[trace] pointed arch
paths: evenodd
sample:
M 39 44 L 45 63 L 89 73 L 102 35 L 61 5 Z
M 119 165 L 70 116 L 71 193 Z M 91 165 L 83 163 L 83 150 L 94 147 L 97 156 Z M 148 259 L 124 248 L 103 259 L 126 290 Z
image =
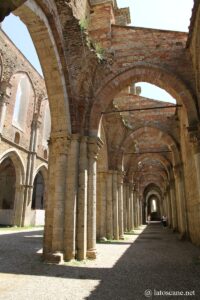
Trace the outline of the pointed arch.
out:
M 23 208 L 24 192 L 25 171 L 25 169 L 23 161 L 20 155 L 16 149 L 11 148 L 3 153 L 0 157 L 0 164 L 2 164 L 6 159 L 10 159 L 14 165 L 16 177 L 15 184 L 15 190 L 14 205 L 12 209 L 8 211 L 1 211 L 0 214 L 0 218 L 5 224 L 12 225 L 16 225 L 20 226 L 22 221 Z
M 116 95 L 124 88 L 132 83 L 141 82 L 145 82 L 153 84 L 165 90 L 176 99 L 177 103 L 185 106 L 187 112 L 188 122 L 190 126 L 194 125 L 198 122 L 198 117 L 196 100 L 192 93 L 184 82 L 178 77 L 174 74 L 167 70 L 152 64 L 142 63 L 144 62 L 138 62 L 132 67 L 118 74 L 113 77 L 108 79 L 104 86 L 97 90 L 95 97 L 95 100 L 92 107 L 90 117 L 90 134 L 96 136 L 98 131 L 99 124 L 102 117 L 102 112 L 106 111 L 108 106 Z

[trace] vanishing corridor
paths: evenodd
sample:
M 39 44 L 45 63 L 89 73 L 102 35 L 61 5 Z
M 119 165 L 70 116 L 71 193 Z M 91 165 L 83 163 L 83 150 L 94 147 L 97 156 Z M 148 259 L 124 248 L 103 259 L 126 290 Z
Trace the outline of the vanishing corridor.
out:
M 159 291 L 184 291 L 195 292 L 195 298 L 199 300 L 200 294 L 200 287 L 199 282 L 200 270 L 199 249 L 187 241 L 180 241 L 177 234 L 172 233 L 170 229 L 166 228 L 162 228 L 160 224 L 150 224 L 152 225 L 140 227 L 145 230 L 135 230 L 133 234 L 127 234 L 124 241 L 108 243 L 101 243 L 97 245 L 98 253 L 97 259 L 84 262 L 76 262 L 66 263 L 62 265 L 46 264 L 41 261 L 41 255 L 36 253 L 42 248 L 42 230 L 36 230 L 21 232 L 10 232 L 6 229 L 1 230 L 0 239 L 0 299 L 7 300 L 25 300 L 29 299 L 34 300 L 64 300 L 93 299 L 91 300 L 134 299 L 149 299 L 144 296 L 144 291 L 148 289 Z M 161 299 L 193 299 L 194 296 L 180 296 L 174 297 L 166 296 L 162 296 Z M 159 298 L 158 295 L 152 298 Z

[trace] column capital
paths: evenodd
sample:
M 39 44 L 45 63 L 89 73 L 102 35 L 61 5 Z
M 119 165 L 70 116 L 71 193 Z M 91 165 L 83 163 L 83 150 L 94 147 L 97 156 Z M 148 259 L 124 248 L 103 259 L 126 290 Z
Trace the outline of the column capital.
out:
M 182 163 L 178 164 L 177 164 L 173 166 L 174 176 L 176 177 L 180 177 L 181 173 L 181 172 L 183 165 Z
M 50 145 L 55 147 L 53 149 L 56 154 L 67 154 L 70 143 L 70 136 L 65 132 L 53 132 L 51 135 L 49 142 L 49 146 Z
M 197 124 L 199 125 L 187 127 L 187 132 L 189 140 L 189 141 L 192 145 L 193 150 L 194 154 L 199 153 L 200 153 L 200 124 Z
M 99 151 L 103 145 L 103 141 L 100 138 L 96 137 L 90 137 L 89 135 L 88 140 L 88 156 L 92 158 L 92 157 L 97 160 L 97 157 L 99 153 Z
M 123 184 L 124 182 L 124 172 L 122 171 L 118 171 L 118 182 L 119 184 Z

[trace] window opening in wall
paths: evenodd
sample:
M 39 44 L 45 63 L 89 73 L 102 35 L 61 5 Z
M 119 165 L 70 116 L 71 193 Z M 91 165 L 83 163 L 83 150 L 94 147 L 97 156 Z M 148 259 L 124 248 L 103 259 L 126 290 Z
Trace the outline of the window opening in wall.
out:
M 32 209 L 44 209 L 44 181 L 43 176 L 41 172 L 39 172 L 36 176 L 34 182 L 33 194 L 32 199 Z
M 16 95 L 14 111 L 13 116 L 13 125 L 23 130 L 27 116 L 27 112 L 30 98 L 31 92 L 31 88 L 32 88 L 29 80 L 26 74 L 16 74 L 20 77 L 19 78 Z
M 48 155 L 47 150 L 44 150 L 44 159 L 47 159 L 48 157 Z
M 10 15 L 6 17 L 4 21 L 2 23 L 2 28 L 3 30 L 23 54 L 31 63 L 39 73 L 43 76 L 42 70 L 41 67 L 35 48 L 28 30 L 25 24 L 21 21 L 19 17 L 15 16 L 11 13 Z
M 156 212 L 157 211 L 156 202 L 154 198 L 151 203 L 151 212 Z
M 157 86 L 156 85 L 145 82 L 139 82 L 135 84 L 136 90 L 140 87 L 140 96 L 143 97 L 149 98 L 151 99 L 160 101 L 165 102 L 176 104 L 176 100 L 167 92 L 163 89 L 162 89 Z
M 15 168 L 11 159 L 9 158 L 7 158 L 1 163 L 0 168 L 0 209 L 13 209 L 14 207 L 15 194 L 16 176 Z
M 20 135 L 17 131 L 15 134 L 14 142 L 17 144 L 19 144 L 20 140 Z

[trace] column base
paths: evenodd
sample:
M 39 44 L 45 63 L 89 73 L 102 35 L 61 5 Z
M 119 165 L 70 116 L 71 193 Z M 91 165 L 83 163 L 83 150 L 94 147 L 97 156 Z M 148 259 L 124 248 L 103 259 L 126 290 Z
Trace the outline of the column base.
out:
M 107 238 L 105 237 L 100 237 L 99 241 L 102 242 L 106 242 L 107 240 Z
M 180 233 L 178 237 L 179 240 L 182 241 L 186 240 L 187 237 L 185 232 L 181 233 Z
M 96 259 L 97 255 L 97 253 L 96 249 L 90 249 L 92 250 L 87 250 L 87 258 L 92 259 Z
M 64 257 L 64 261 L 68 262 L 75 259 L 75 255 L 74 254 L 69 256 L 70 255 L 66 255 L 65 253 Z
M 119 239 L 122 240 L 126 239 L 125 238 L 124 235 L 120 235 Z
M 49 253 L 43 254 L 43 259 L 46 263 L 59 264 L 64 262 L 63 257 L 63 253 L 57 252 L 53 253 Z
M 76 259 L 79 261 L 85 260 L 86 258 L 86 251 L 82 250 L 78 250 L 76 255 Z

